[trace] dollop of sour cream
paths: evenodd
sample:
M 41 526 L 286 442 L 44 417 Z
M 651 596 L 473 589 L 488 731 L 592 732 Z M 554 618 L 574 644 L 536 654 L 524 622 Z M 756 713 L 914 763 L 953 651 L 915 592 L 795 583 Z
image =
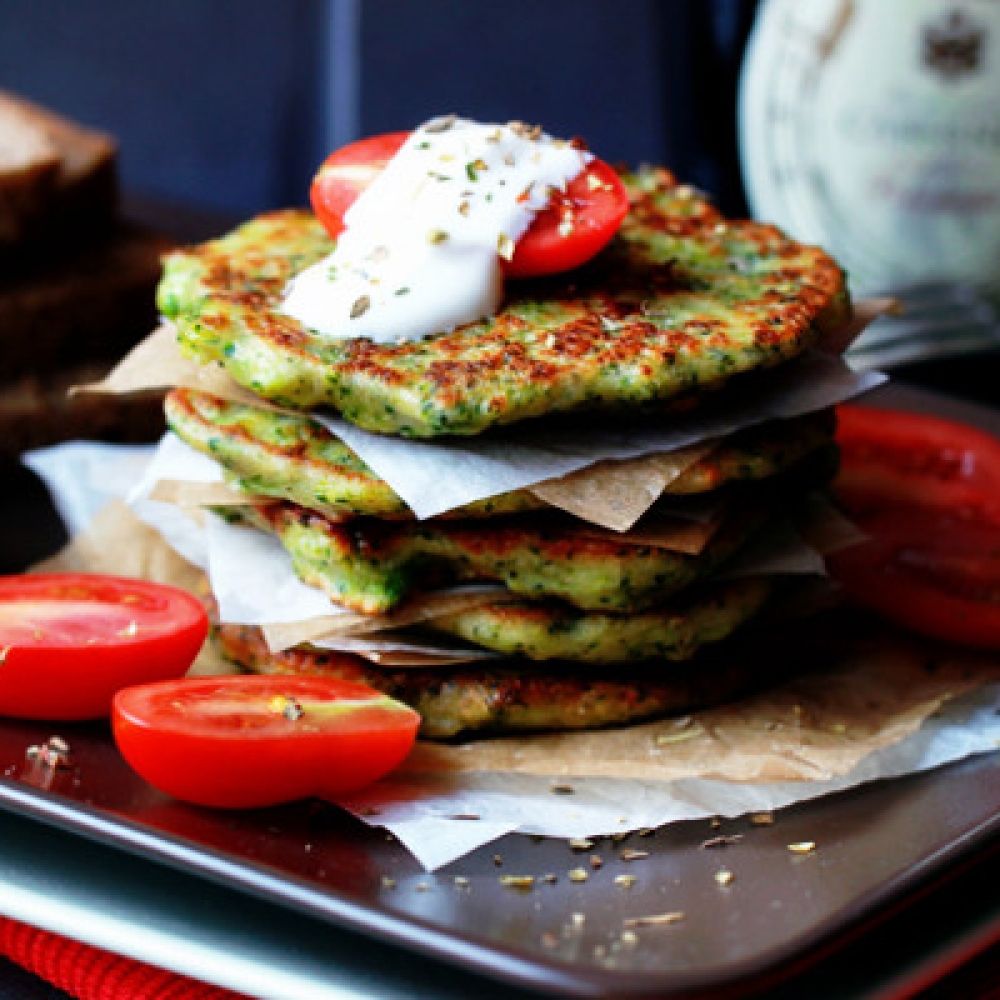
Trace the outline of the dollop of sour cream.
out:
M 431 120 L 414 131 L 379 175 L 344 214 L 345 227 L 330 255 L 296 275 L 286 290 L 281 310 L 317 333 L 330 338 L 366 338 L 383 343 L 420 339 L 496 313 L 503 293 L 501 259 L 510 257 L 517 241 L 530 226 L 536 213 L 549 203 L 553 189 L 561 190 L 585 168 L 592 156 L 573 144 L 520 124 L 484 124 L 451 116 Z

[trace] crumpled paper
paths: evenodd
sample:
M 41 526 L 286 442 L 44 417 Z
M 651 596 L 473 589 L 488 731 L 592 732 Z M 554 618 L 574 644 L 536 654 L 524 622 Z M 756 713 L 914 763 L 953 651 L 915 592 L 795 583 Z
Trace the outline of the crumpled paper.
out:
M 856 373 L 835 353 L 814 349 L 775 368 L 728 386 L 723 398 L 660 422 L 650 417 L 640 422 L 617 423 L 598 416 L 530 421 L 473 438 L 413 440 L 371 433 L 328 413 L 314 411 L 310 414 L 353 450 L 422 520 L 497 494 L 540 486 L 540 495 L 572 513 L 620 531 L 627 529 L 657 500 L 663 488 L 701 455 L 700 449 L 737 430 L 773 419 L 786 419 L 820 410 L 873 389 L 886 380 L 879 372 Z M 85 391 L 118 393 L 158 387 L 187 387 L 258 407 L 275 407 L 235 383 L 218 364 L 200 365 L 180 355 L 173 329 L 165 324 L 128 354 L 103 382 L 80 388 Z M 872 309 L 857 307 L 858 320 L 846 329 L 871 321 Z M 844 337 L 839 333 L 833 341 L 838 349 Z M 625 468 L 612 464 L 628 460 L 633 463 Z
M 966 756 L 995 750 L 1000 739 L 1000 659 L 938 647 L 888 633 L 846 650 L 833 667 L 814 671 L 742 701 L 685 717 L 605 732 L 473 741 L 455 746 L 422 744 L 401 771 L 340 803 L 367 823 L 387 828 L 430 870 L 510 832 L 570 837 L 623 833 L 684 819 L 770 810 L 863 783 L 936 767 Z M 49 484 L 75 538 L 68 550 L 46 565 L 131 573 L 195 588 L 200 573 L 122 505 L 104 507 L 109 482 L 120 489 L 141 476 L 133 449 L 80 444 L 32 454 L 25 461 Z M 225 670 L 227 665 L 207 659 L 198 670 Z

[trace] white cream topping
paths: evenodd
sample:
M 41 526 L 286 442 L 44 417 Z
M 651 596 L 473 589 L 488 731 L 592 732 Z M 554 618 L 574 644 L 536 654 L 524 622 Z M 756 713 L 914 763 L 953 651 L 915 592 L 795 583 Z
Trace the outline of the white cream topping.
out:
M 516 242 L 530 226 L 537 211 L 547 206 L 553 189 L 562 190 L 593 158 L 583 150 L 517 123 L 494 125 L 450 117 L 435 119 L 416 129 L 379 175 L 344 215 L 345 226 L 332 253 L 296 276 L 289 284 L 281 310 L 317 333 L 332 338 L 368 338 L 381 343 L 417 339 L 495 314 L 502 297 L 501 257 L 509 258 Z

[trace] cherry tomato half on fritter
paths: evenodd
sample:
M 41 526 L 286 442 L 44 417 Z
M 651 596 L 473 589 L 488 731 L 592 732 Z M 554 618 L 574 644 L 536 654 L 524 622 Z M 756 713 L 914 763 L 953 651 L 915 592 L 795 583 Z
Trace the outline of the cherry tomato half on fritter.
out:
M 403 762 L 413 745 L 421 719 L 415 711 L 367 686 L 334 678 L 242 675 L 170 681 L 124 689 L 115 696 L 112 715 L 113 736 L 123 757 L 141 777 L 163 792 L 193 804 L 223 808 L 257 808 L 311 797 L 332 798 L 374 782 Z
M 841 451 L 841 467 L 833 489 L 842 505 L 857 517 L 905 505 L 945 509 L 958 516 L 971 515 L 1000 521 L 1000 440 L 986 432 L 962 423 L 940 417 L 878 409 L 866 406 L 848 405 L 838 408 L 837 441 Z
M 93 574 L 64 573 L 0 577 L 0 715 L 53 720 L 81 720 L 108 716 L 113 694 L 124 686 L 184 675 L 196 657 L 208 633 L 207 615 L 198 599 L 179 589 L 140 580 Z
M 511 260 L 502 262 L 504 271 L 509 277 L 532 277 L 567 271 L 586 263 L 608 244 L 619 228 L 629 208 L 628 194 L 614 168 L 595 158 L 561 193 L 557 193 L 547 208 L 537 214 L 530 228 L 517 242 Z M 410 133 L 394 132 L 357 141 L 333 152 L 318 170 L 311 184 L 310 198 L 314 213 L 331 235 L 336 236 L 343 230 L 346 211 L 401 147 Z
M 408 137 L 409 132 L 394 132 L 358 140 L 340 148 L 329 155 L 314 176 L 310 189 L 310 200 L 314 213 L 331 236 L 337 236 L 344 228 L 344 214 L 398 151 Z
M 833 554 L 828 560 L 829 573 L 843 586 L 850 600 L 920 634 L 977 648 L 1000 649 L 1000 441 L 977 428 L 942 418 L 850 405 L 839 409 L 837 438 L 841 448 L 841 466 L 833 486 L 834 494 L 868 537 L 863 542 Z

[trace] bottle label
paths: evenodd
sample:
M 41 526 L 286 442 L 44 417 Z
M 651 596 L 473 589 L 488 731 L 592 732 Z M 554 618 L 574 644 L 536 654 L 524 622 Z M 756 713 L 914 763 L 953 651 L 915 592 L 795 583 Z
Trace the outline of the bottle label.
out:
M 765 0 L 749 46 L 741 80 L 740 141 L 746 186 L 754 214 L 780 224 L 798 238 L 822 244 L 846 266 L 855 292 L 868 293 L 931 280 L 967 282 L 996 290 L 1000 283 L 1000 3 L 990 0 Z

